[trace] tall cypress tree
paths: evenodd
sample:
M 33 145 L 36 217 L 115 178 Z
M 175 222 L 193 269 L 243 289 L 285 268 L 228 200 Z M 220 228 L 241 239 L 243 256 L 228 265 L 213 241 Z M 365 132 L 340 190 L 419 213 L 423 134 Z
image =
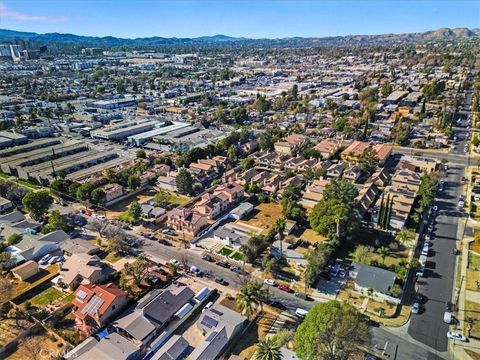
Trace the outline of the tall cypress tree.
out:
M 381 227 L 382 225 L 384 209 L 384 194 L 382 194 L 381 202 L 379 211 L 377 221 L 377 226 Z
M 394 200 L 392 196 L 392 200 L 391 198 L 390 203 L 388 209 L 388 213 L 386 214 L 385 229 L 385 230 L 389 230 L 388 229 L 390 225 L 390 223 L 392 212 L 393 200 Z
M 381 228 L 383 229 L 387 229 L 386 228 L 388 217 L 389 209 L 390 199 L 390 195 L 387 196 L 386 204 L 383 216 Z

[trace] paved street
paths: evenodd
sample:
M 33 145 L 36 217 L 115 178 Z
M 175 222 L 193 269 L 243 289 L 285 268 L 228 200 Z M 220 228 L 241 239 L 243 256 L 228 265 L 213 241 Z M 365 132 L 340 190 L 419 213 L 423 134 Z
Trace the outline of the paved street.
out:
M 427 297 L 424 311 L 420 314 L 412 316 L 408 330 L 409 334 L 415 339 L 439 352 L 447 352 L 448 342 L 446 335 L 449 326 L 443 321 L 443 315 L 446 309 L 446 302 L 452 300 L 452 290 L 454 285 L 455 263 L 456 259 L 453 253 L 457 240 L 462 236 L 464 218 L 459 216 L 456 210 L 459 197 L 462 193 L 461 180 L 465 172 L 465 165 L 469 165 L 469 158 L 463 150 L 468 141 L 467 121 L 463 118 L 454 131 L 454 135 L 457 137 L 456 148 L 451 151 L 448 156 L 440 155 L 436 158 L 445 158 L 450 161 L 445 191 L 436 199 L 435 203 L 439 208 L 440 213 L 437 217 L 432 238 L 432 246 L 428 257 L 426 277 L 417 279 L 418 291 Z M 471 95 L 466 94 L 464 107 L 469 108 L 471 100 Z

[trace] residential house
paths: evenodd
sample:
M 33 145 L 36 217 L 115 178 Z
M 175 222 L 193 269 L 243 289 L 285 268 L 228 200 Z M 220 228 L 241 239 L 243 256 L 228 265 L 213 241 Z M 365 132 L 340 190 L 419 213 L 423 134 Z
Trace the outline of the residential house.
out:
M 309 208 L 313 208 L 319 201 L 323 199 L 323 192 L 328 184 L 330 183 L 330 180 L 322 179 L 317 179 L 312 182 L 312 184 L 306 186 L 306 188 L 302 198 L 301 203 L 304 207 Z
M 24 281 L 34 276 L 35 275 L 39 272 L 39 266 L 37 262 L 30 260 L 12 269 L 11 270 L 12 275 L 21 281 Z
M 274 145 L 274 149 L 276 153 L 293 156 L 297 150 L 303 146 L 306 142 L 306 138 L 302 135 L 298 134 L 293 134 L 280 141 L 277 141 Z
M 361 167 L 357 165 L 354 165 L 345 170 L 342 177 L 353 182 L 356 183 L 361 176 L 362 173 L 361 168 Z
M 352 163 L 356 164 L 366 149 L 371 148 L 376 152 L 376 155 L 379 161 L 379 165 L 383 166 L 391 154 L 393 147 L 390 145 L 384 144 L 380 144 L 372 145 L 366 142 L 359 141 L 355 141 L 346 148 L 346 149 L 342 151 L 341 156 L 342 160 Z
M 247 320 L 244 316 L 220 304 L 214 304 L 212 307 L 202 313 L 200 318 L 197 322 L 197 328 L 201 333 L 205 334 L 205 339 L 195 347 L 195 349 L 188 357 L 189 360 L 216 360 L 231 346 L 236 338 L 244 328 Z
M 339 162 L 341 163 L 336 163 L 331 165 L 327 170 L 327 176 L 332 177 L 340 178 L 342 175 L 346 167 L 346 164 Z
M 96 253 L 100 252 L 100 247 L 85 240 L 76 238 L 71 239 L 67 239 L 60 245 L 61 249 L 64 254 L 70 256 L 74 254 L 87 253 L 85 254 L 93 255 Z
M 379 188 L 375 182 L 367 182 L 361 189 L 356 199 L 356 205 L 359 212 L 362 217 L 366 214 L 369 209 L 375 202 L 380 192 Z
M 87 253 L 75 253 L 64 261 L 61 267 L 60 274 L 61 278 L 60 283 L 70 288 L 75 288 L 80 284 L 97 284 L 105 280 L 111 272 L 111 269 L 104 263 L 100 259 L 97 255 L 91 255 Z
M 321 141 L 313 148 L 316 150 L 321 154 L 323 160 L 324 159 L 330 159 L 334 157 L 336 153 L 340 150 L 343 141 L 340 139 L 325 139 Z
M 191 237 L 195 237 L 198 233 L 208 227 L 208 216 L 202 214 L 196 211 L 194 211 L 184 208 L 176 208 L 167 213 L 167 219 L 166 223 L 168 227 L 174 230 L 187 235 Z
M 76 306 L 75 316 L 78 320 L 87 325 L 100 327 L 104 325 L 123 309 L 127 305 L 128 293 L 118 288 L 111 283 L 104 285 L 96 285 L 92 284 L 88 285 L 80 285 L 75 291 L 75 297 L 71 303 Z
M 126 311 L 112 323 L 119 333 L 137 344 L 143 346 L 147 344 L 169 324 L 179 310 L 192 300 L 195 294 L 189 287 L 172 285 L 167 288 L 154 290 L 149 293 L 136 304 Z
M 349 272 L 349 276 L 355 279 L 355 288 L 356 290 L 366 294 L 369 289 L 373 289 L 373 296 L 395 303 L 399 303 L 401 300 L 392 295 L 391 290 L 395 283 L 396 277 L 396 273 L 384 269 L 368 265 L 352 262 Z
M 178 190 L 176 184 L 176 177 L 170 174 L 165 176 L 160 176 L 158 177 L 156 182 L 156 186 L 161 189 L 170 191 L 175 192 Z
M 114 200 L 124 195 L 125 191 L 124 192 L 124 187 L 118 184 L 112 183 L 114 184 L 108 184 L 103 187 L 103 190 L 105 194 L 105 203 L 110 203 Z
M 29 234 L 31 233 L 23 234 L 22 240 L 16 244 L 7 247 L 6 251 L 10 253 L 12 257 L 18 261 L 23 260 L 35 260 L 39 259 L 45 255 L 59 249 L 61 244 L 66 240 L 70 238 L 69 235 L 62 230 L 57 230 L 44 235 L 40 234 Z
M 80 356 L 77 352 L 68 359 L 85 360 L 135 360 L 140 359 L 140 348 L 129 341 L 117 333 L 113 332 L 104 337 L 99 341 L 93 337 L 89 338 L 89 341 L 86 352 L 84 348 L 80 350 Z
M 13 205 L 11 201 L 2 197 L 0 197 L 0 213 L 3 213 L 7 211 L 12 209 L 13 207 Z
M 183 360 L 190 349 L 190 345 L 186 339 L 180 335 L 173 335 L 161 348 L 157 350 L 155 354 L 151 358 L 151 360 Z

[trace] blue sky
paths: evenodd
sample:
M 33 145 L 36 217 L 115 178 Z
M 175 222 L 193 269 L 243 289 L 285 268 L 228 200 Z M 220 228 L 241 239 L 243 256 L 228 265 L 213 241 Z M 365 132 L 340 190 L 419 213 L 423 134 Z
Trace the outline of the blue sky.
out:
M 474 0 L 320 0 L 152 0 L 0 0 L 0 28 L 23 31 L 72 33 L 82 35 L 104 36 L 109 35 L 129 38 L 154 36 L 175 37 L 191 37 L 220 34 L 258 38 L 277 38 L 295 36 L 320 36 L 359 34 L 374 34 L 411 32 L 431 30 L 443 27 L 480 27 L 480 1 Z

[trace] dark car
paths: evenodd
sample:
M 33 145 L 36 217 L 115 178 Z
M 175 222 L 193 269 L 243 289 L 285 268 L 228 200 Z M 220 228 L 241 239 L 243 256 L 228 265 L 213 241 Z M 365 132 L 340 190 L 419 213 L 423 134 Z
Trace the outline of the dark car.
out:
M 287 309 L 285 305 L 280 302 L 280 301 L 271 300 L 268 302 L 268 306 L 269 305 L 276 308 L 280 310 L 285 310 Z
M 167 246 L 172 246 L 172 244 L 165 239 L 163 238 L 159 238 L 158 241 L 159 243 L 164 245 Z
M 414 298 L 414 302 L 418 302 L 418 303 L 422 304 L 426 301 L 426 297 L 419 293 L 417 293 Z
M 213 262 L 215 260 L 209 255 L 204 255 L 203 257 L 202 255 L 202 260 L 204 260 L 209 262 Z
M 221 267 L 229 269 L 230 268 L 230 264 L 229 264 L 226 262 L 222 261 L 218 261 L 217 263 L 216 261 L 216 265 L 217 265 Z
M 228 285 L 228 282 L 226 281 L 222 278 L 216 278 L 215 281 L 216 282 L 219 284 L 226 286 Z

